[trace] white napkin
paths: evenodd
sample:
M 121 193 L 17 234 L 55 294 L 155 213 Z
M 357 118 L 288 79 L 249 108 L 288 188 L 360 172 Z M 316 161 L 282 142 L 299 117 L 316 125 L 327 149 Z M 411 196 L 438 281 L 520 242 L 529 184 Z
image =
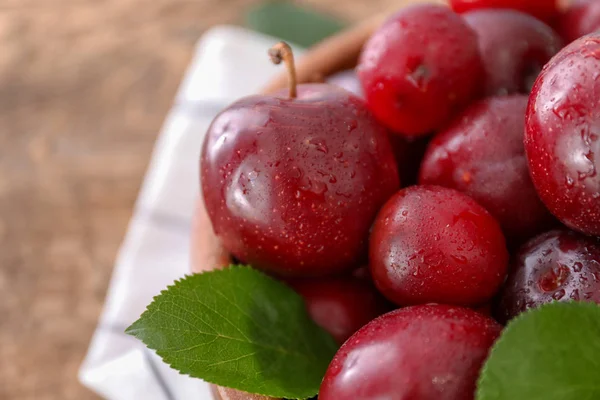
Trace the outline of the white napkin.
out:
M 171 369 L 139 341 L 124 334 L 124 329 L 137 319 L 155 295 L 175 280 L 189 272 L 189 237 L 194 203 L 199 193 L 199 155 L 203 137 L 211 121 L 219 111 L 238 98 L 255 93 L 276 73 L 285 67 L 271 65 L 266 50 L 278 40 L 236 27 L 216 27 L 207 32 L 198 43 L 195 56 L 183 82 L 178 95 L 155 146 L 154 152 L 130 225 L 115 266 L 105 305 L 86 357 L 79 371 L 79 379 L 85 385 L 107 399 L 114 400 L 212 400 L 208 385 L 202 381 L 184 376 Z M 295 49 L 298 56 L 302 50 Z

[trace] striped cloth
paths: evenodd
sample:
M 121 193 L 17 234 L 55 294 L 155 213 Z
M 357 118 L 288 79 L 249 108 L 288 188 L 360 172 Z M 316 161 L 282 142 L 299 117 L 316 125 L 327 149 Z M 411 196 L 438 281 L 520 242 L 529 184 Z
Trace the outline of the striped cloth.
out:
M 279 69 L 270 64 L 266 50 L 278 40 L 236 27 L 216 27 L 206 33 L 198 44 L 194 58 L 155 146 L 154 153 L 125 238 L 116 263 L 102 315 L 79 373 L 80 382 L 108 400 L 212 400 L 208 385 L 200 380 L 183 376 L 172 370 L 140 342 L 124 334 L 125 328 L 138 318 L 152 298 L 168 285 L 189 271 L 189 239 L 194 202 L 199 193 L 198 163 L 201 144 L 205 131 L 216 114 L 237 98 L 257 92 Z

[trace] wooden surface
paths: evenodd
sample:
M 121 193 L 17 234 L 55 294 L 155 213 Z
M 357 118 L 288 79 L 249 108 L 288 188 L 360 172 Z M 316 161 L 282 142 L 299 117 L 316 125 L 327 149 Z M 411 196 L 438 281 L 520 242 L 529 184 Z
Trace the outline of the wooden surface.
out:
M 239 21 L 241 12 L 255 0 L 0 0 L 0 400 L 83 400 L 97 398 L 77 383 L 76 373 L 86 349 L 100 311 L 117 249 L 122 239 L 157 134 L 193 50 L 194 43 L 204 30 L 215 24 Z M 351 21 L 369 16 L 399 1 L 385 0 L 305 0 Z

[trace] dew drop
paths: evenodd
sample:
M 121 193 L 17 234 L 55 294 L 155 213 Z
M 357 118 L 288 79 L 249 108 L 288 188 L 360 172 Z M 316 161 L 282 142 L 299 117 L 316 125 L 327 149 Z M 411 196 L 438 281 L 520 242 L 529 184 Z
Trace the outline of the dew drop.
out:
M 567 178 L 566 176 L 565 184 L 568 188 L 572 188 L 574 185 L 574 181 L 569 175 Z
M 327 185 L 323 182 L 319 181 L 315 181 L 313 184 L 312 188 L 312 192 L 318 195 L 324 194 L 327 190 Z
M 300 190 L 307 191 L 311 189 L 312 187 L 312 180 L 309 178 L 305 176 L 300 180 Z
M 564 297 L 566 293 L 564 289 L 559 289 L 561 290 L 556 291 L 552 296 L 553 299 L 557 301 L 563 298 Z
M 358 124 L 359 123 L 355 120 L 351 120 L 347 125 L 347 128 L 348 132 L 351 132 L 357 128 Z
M 465 256 L 460 255 L 456 256 L 457 255 L 451 255 L 451 259 L 452 258 L 456 261 L 461 264 L 466 264 L 468 260 L 467 259 Z
M 296 167 L 292 167 L 292 168 L 289 175 L 291 178 L 296 179 L 301 178 L 301 177 L 303 174 L 302 170 Z
M 324 140 L 316 138 L 312 138 L 307 142 L 311 145 L 318 151 L 327 154 L 329 149 L 328 148 Z
M 551 254 L 554 251 L 551 249 L 545 249 L 542 253 L 543 256 L 547 256 Z

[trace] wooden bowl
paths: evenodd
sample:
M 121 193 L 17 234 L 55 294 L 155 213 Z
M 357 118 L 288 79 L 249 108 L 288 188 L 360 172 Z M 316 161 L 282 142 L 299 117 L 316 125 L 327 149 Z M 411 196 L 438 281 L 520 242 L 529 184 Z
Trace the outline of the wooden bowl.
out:
M 337 72 L 355 67 L 361 50 L 365 42 L 370 36 L 381 24 L 391 10 L 375 16 L 340 33 L 325 40 L 308 51 L 296 65 L 298 83 L 304 83 L 312 81 L 315 76 L 326 77 Z M 207 271 L 228 266 L 231 260 L 229 254 L 221 247 L 217 238 L 213 232 L 211 224 L 201 198 L 197 200 L 192 235 L 191 258 L 192 272 L 198 272 Z M 213 394 L 216 400 L 277 400 L 266 396 L 254 395 L 227 388 L 213 386 Z M 263 89 L 262 93 L 269 93 L 287 87 L 287 74 L 283 72 Z M 423 2 L 427 0 L 404 0 L 396 3 L 394 10 L 405 4 Z

